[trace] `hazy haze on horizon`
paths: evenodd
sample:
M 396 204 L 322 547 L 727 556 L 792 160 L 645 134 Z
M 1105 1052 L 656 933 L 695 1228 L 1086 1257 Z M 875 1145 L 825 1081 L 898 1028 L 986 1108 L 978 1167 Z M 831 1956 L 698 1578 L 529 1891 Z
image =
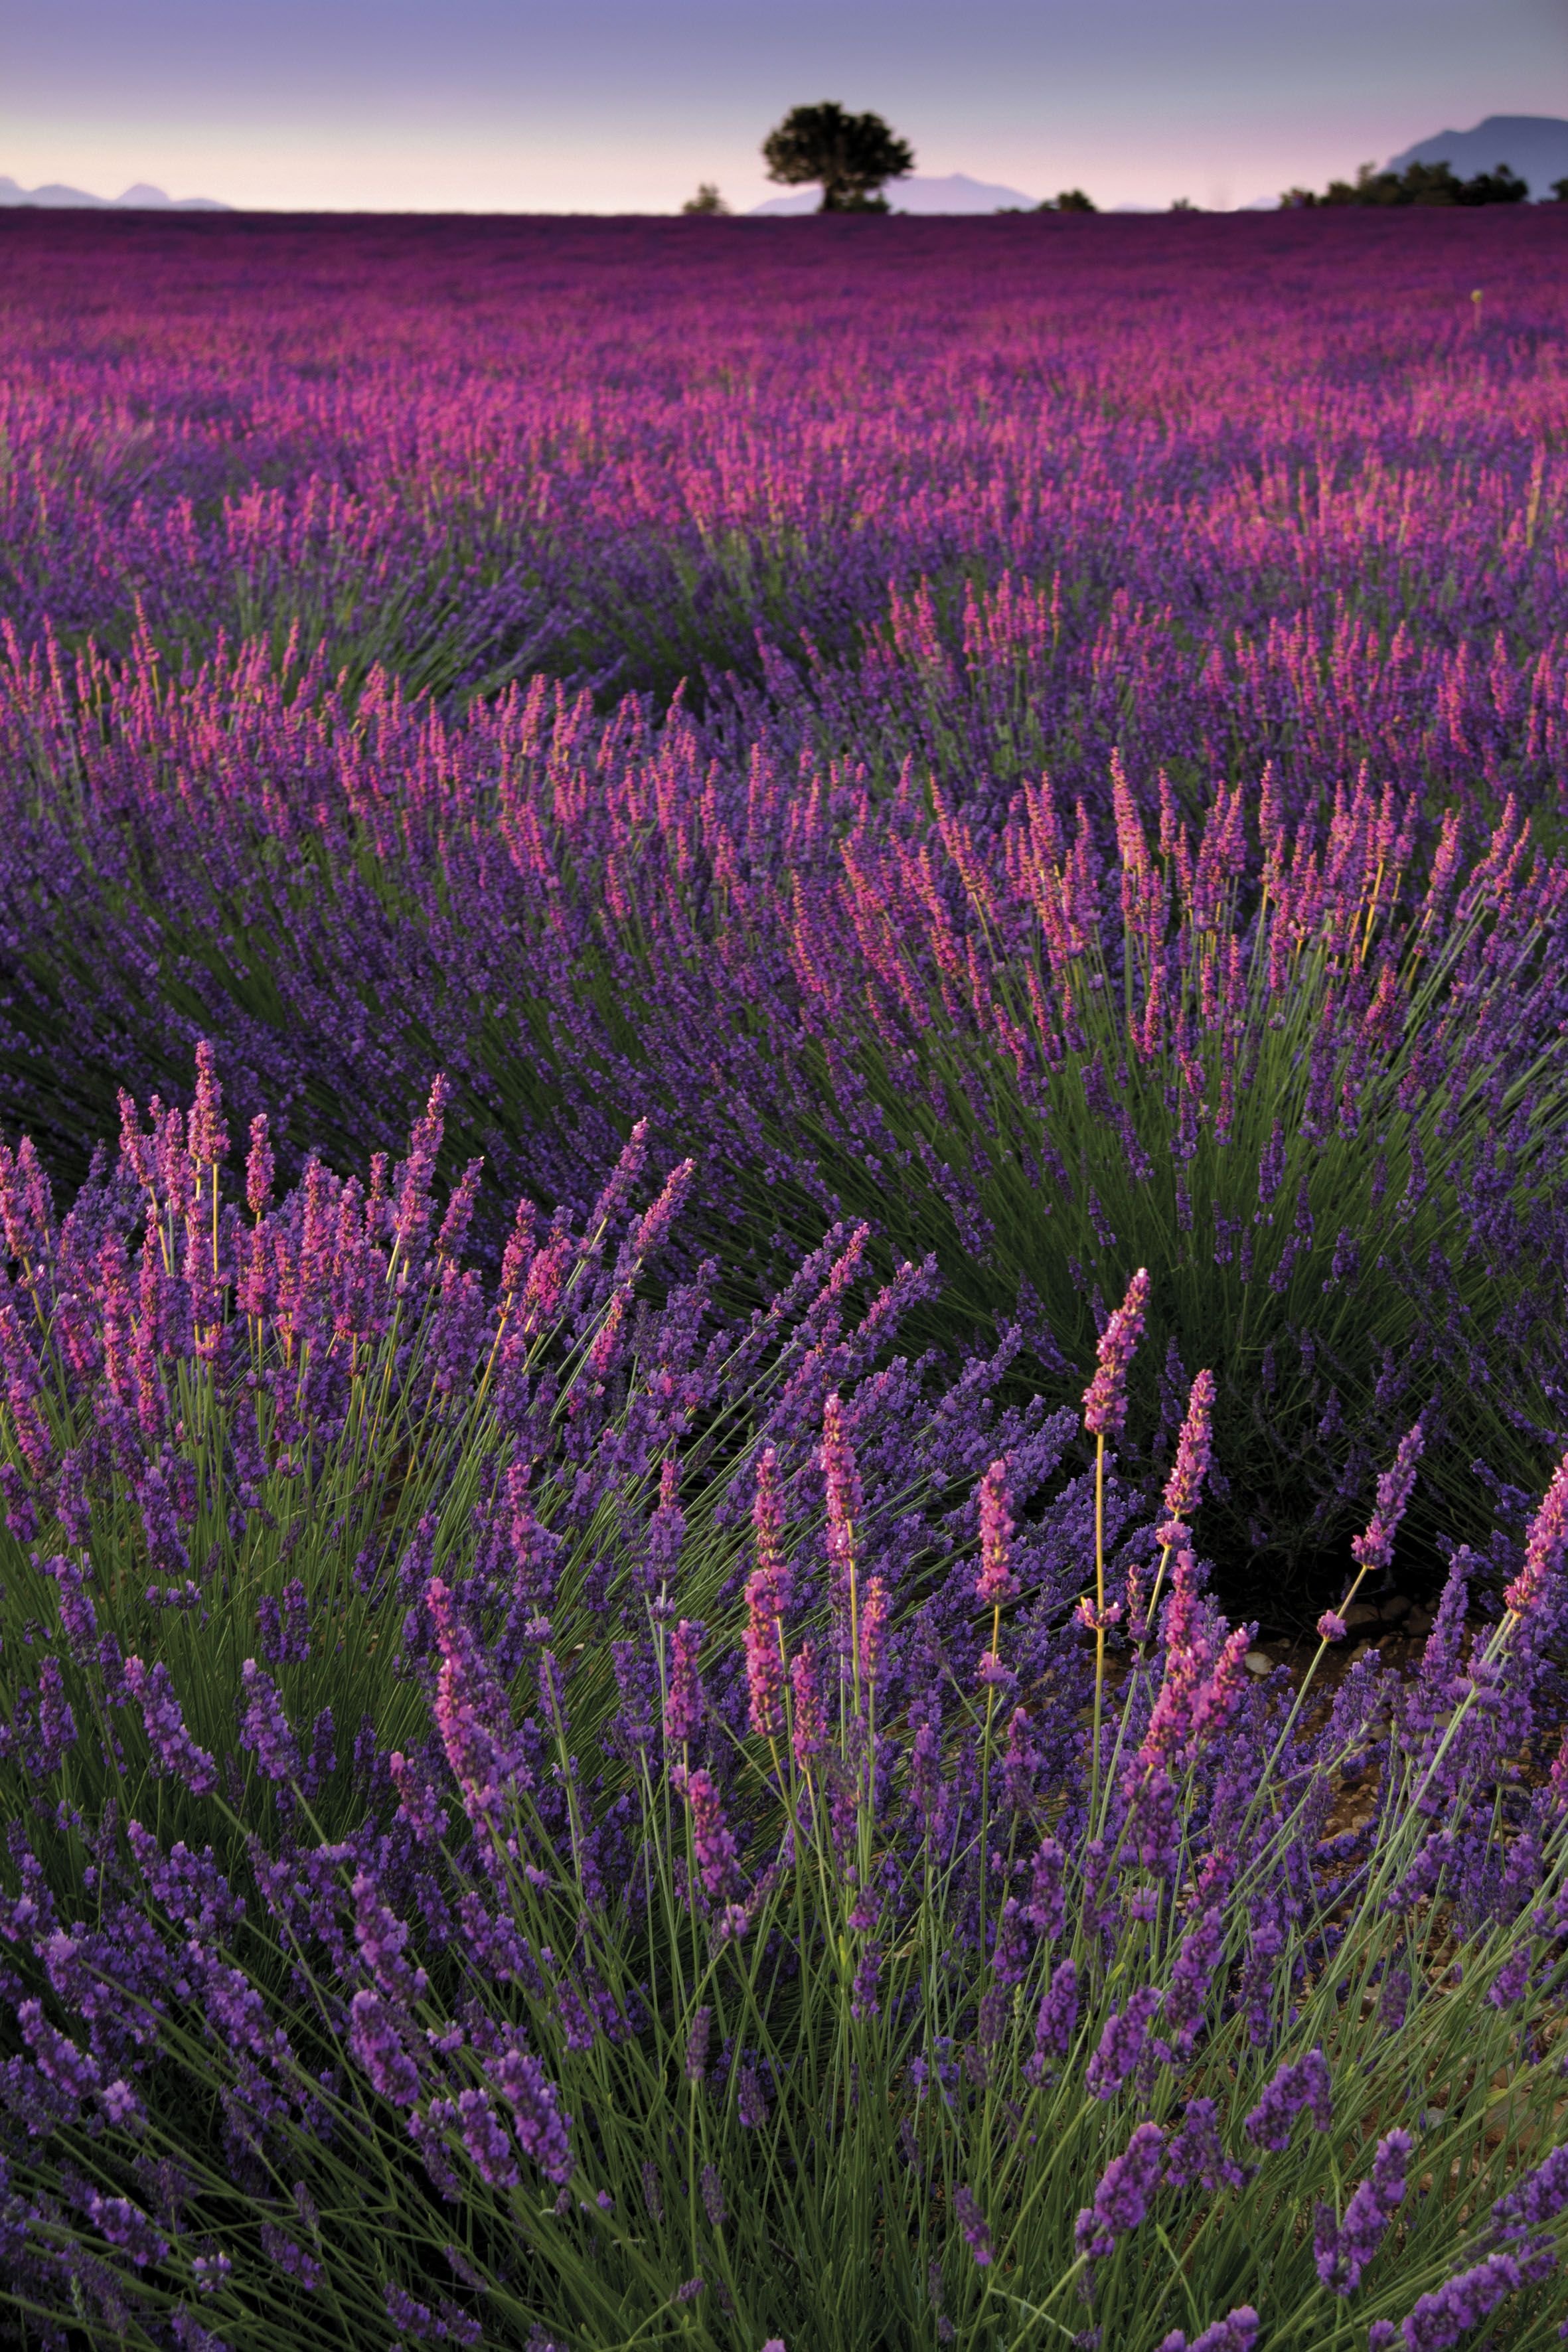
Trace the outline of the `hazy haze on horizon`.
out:
M 705 178 L 742 211 L 772 194 L 756 151 L 763 133 L 791 104 L 826 96 L 881 111 L 914 143 L 922 174 L 964 173 L 1045 194 L 1078 184 L 1101 203 L 1244 205 L 1294 183 L 1311 184 L 1491 113 L 1568 114 L 1568 0 L 1102 0 L 1086 16 L 1075 0 L 580 0 L 570 16 L 529 0 L 248 0 L 243 12 L 208 1 L 0 0 L 0 170 L 26 186 L 58 181 L 106 195 L 141 181 L 240 205 L 306 209 L 671 211 Z

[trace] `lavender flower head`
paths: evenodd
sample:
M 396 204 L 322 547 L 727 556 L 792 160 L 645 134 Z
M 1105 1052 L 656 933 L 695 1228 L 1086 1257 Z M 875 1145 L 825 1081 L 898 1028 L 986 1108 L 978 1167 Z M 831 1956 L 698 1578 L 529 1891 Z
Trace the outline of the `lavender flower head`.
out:
M 1110 1314 L 1097 1348 L 1097 1371 L 1084 1393 L 1085 1426 L 1097 1438 L 1117 1437 L 1124 1427 L 1127 1409 L 1126 1388 L 1128 1372 L 1142 1332 L 1150 1284 L 1147 1269 L 1140 1267 L 1132 1277 L 1121 1306 Z
M 1565 1548 L 1568 1544 L 1568 1458 L 1566 1454 L 1557 1468 L 1546 1494 L 1529 1526 L 1521 1570 L 1505 1590 L 1506 1607 L 1517 1617 L 1536 1615 L 1550 1600 L 1554 1600 Z
M 1075 2241 L 1079 2252 L 1095 2260 L 1103 2259 L 1112 2252 L 1116 2239 L 1131 2231 L 1142 2222 L 1160 2179 L 1164 2145 L 1164 2132 L 1152 2122 L 1137 2125 L 1123 2153 L 1110 2161 L 1096 2188 L 1092 2206 L 1079 2210 L 1075 2226 Z
M 672 1641 L 672 1657 L 664 1722 L 665 1738 L 671 1746 L 680 1746 L 698 1738 L 703 1718 L 703 1692 L 697 1664 L 705 1632 L 703 1621 L 681 1619 L 676 1627 Z
M 1426 1432 L 1419 1418 L 1401 1441 L 1392 1468 L 1379 1476 L 1374 1514 L 1365 1532 L 1352 1541 L 1352 1555 L 1363 1571 L 1386 1569 L 1391 1564 L 1394 1536 L 1414 1486 L 1416 1466 L 1424 1447 Z
M 1342 2223 L 1336 2224 L 1331 2209 L 1320 2208 L 1315 2240 L 1316 2268 L 1321 2284 L 1336 2296 L 1347 2297 L 1359 2286 L 1363 2271 L 1378 2249 L 1389 2223 L 1405 2195 L 1405 2170 L 1414 2144 L 1408 2133 L 1397 2127 L 1378 2141 L 1371 2174 L 1352 2192 Z
M 1180 1431 L 1174 1462 L 1163 1496 L 1170 1528 L 1179 1529 L 1197 1506 L 1210 1464 L 1212 1449 L 1212 1419 L 1216 1387 L 1212 1371 L 1205 1368 L 1196 1374 L 1191 1385 L 1187 1410 Z M 1176 1535 L 1163 1527 L 1159 1536 L 1163 1544 L 1175 1541 Z
M 977 2201 L 967 2186 L 961 2185 L 954 2194 L 954 2210 L 966 2242 L 976 2265 L 983 2268 L 988 2266 L 994 2259 L 994 2250 L 989 2227 Z
M 215 1759 L 191 1739 L 166 1666 L 159 1660 L 148 1670 L 139 1656 L 126 1656 L 121 1669 L 125 1690 L 141 1706 L 156 1772 L 175 1776 L 196 1796 L 209 1794 L 218 1782 Z
M 1005 1461 L 999 1459 L 992 1463 L 980 1484 L 979 1497 L 981 1544 L 981 1568 L 975 1589 L 977 1599 L 987 1607 L 998 1608 L 1008 1602 L 1017 1587 L 1010 1567 L 1010 1550 L 1014 1527 L 1007 1487 Z

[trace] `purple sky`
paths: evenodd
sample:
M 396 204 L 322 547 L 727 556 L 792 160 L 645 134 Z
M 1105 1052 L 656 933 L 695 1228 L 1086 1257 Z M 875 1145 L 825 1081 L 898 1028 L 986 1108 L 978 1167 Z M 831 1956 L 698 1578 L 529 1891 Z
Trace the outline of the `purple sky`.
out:
M 1568 0 L 0 0 L 0 171 L 29 185 L 55 179 L 110 195 L 136 179 L 251 205 L 388 209 L 673 210 L 700 178 L 716 180 L 738 210 L 770 195 L 756 152 L 761 135 L 793 103 L 828 96 L 883 112 L 915 145 L 921 173 L 964 172 L 1041 195 L 1080 184 L 1101 203 L 1237 205 L 1385 157 L 1418 138 L 1497 112 L 1568 115 Z

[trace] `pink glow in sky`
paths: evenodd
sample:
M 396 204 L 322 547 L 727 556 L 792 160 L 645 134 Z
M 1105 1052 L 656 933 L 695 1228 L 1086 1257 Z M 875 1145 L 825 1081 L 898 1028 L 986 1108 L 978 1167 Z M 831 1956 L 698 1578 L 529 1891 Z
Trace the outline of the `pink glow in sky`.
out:
M 1101 203 L 1236 205 L 1348 171 L 1430 134 L 1495 112 L 1568 114 L 1568 0 L 804 0 L 578 1 L 571 7 L 515 0 L 0 0 L 0 170 L 26 185 L 58 180 L 108 194 L 138 179 L 246 206 L 393 210 L 672 210 L 700 179 L 717 180 L 738 210 L 771 194 L 756 151 L 763 133 L 791 103 L 827 96 L 880 110 L 914 142 L 921 173 L 963 172 L 1038 194 L 1081 184 Z

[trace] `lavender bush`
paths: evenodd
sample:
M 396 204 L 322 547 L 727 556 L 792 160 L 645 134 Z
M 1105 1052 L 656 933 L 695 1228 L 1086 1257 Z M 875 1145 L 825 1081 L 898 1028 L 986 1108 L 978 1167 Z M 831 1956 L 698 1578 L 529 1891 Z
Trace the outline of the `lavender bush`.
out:
M 1311 1582 L 1350 1531 L 1374 1461 L 1426 1403 L 1435 1487 L 1448 1520 L 1479 1542 L 1488 1507 L 1469 1465 L 1525 1489 L 1545 1475 L 1564 1423 L 1563 1289 L 1565 1138 L 1563 934 L 1568 874 L 1510 802 L 1489 834 L 1363 783 L 1292 818 L 1272 772 L 1253 798 L 1223 787 L 1194 824 L 1162 782 L 1146 810 L 1114 758 L 1107 823 L 1037 782 L 993 823 L 910 777 L 888 798 L 860 782 L 718 771 L 698 728 L 613 719 L 539 683 L 451 730 L 419 705 L 342 701 L 305 677 L 271 687 L 249 658 L 164 692 L 147 648 L 124 677 L 84 668 L 76 701 L 37 665 L 14 673 L 10 739 L 22 771 L 8 876 L 17 953 L 1 1039 L 22 1101 L 80 1132 L 119 1069 L 169 1086 L 198 1034 L 217 1035 L 243 1103 L 288 1106 L 291 1133 L 346 1159 L 360 1138 L 386 1143 L 434 1062 L 454 1073 L 453 1127 L 503 1175 L 588 1205 L 597 1168 L 646 1111 L 663 1149 L 697 1159 L 700 1213 L 731 1299 L 765 1293 L 775 1247 L 806 1248 L 833 1217 L 870 1220 L 897 1260 L 934 1255 L 945 1284 L 923 1331 L 959 1348 L 1022 1314 L 1037 1385 L 1060 1404 L 1075 1397 L 1100 1322 L 1137 1263 L 1155 1270 L 1150 1363 L 1134 1426 L 1152 1462 L 1173 1432 L 1181 1365 L 1156 1389 L 1173 1347 L 1216 1370 L 1221 1472 L 1237 1488 L 1212 1531 L 1228 1574 L 1253 1561 L 1265 1584 Z
M 1048 2336 L 1133 2345 L 1448 2344 L 1497 2311 L 1520 2346 L 1556 2340 L 1568 2168 L 1553 2147 L 1568 1854 L 1552 1651 L 1563 1615 L 1568 1464 L 1536 1511 L 1496 1630 L 1468 1631 L 1463 1552 L 1414 1682 L 1358 1664 L 1330 1696 L 1249 1678 L 1194 1549 L 1210 1466 L 1213 1382 L 1195 1380 L 1159 1516 L 1139 1528 L 1113 1471 L 1149 1286 L 1141 1273 L 1105 1329 L 1083 1408 L 1096 1468 L 1062 1484 L 1066 1419 L 998 1405 L 999 1359 L 948 1386 L 890 1349 L 925 1277 L 913 1267 L 857 1313 L 861 1237 L 843 1234 L 747 1326 L 718 1325 L 700 1284 L 637 1304 L 681 1203 L 682 1168 L 647 1206 L 635 1148 L 581 1227 L 520 1212 L 497 1279 L 461 1268 L 473 1177 L 437 1198 L 440 1087 L 399 1163 L 345 1184 L 316 1165 L 279 1201 L 262 1124 L 233 1182 L 216 1072 L 204 1055 L 191 1111 L 125 1109 L 121 1150 L 58 1223 L 31 1151 L 5 1163 L 5 2291 L 26 2341 L 179 2345 L 377 2342 L 1018 2345 Z M 1423 1459 L 1417 1422 L 1383 1478 L 1346 1591 L 1384 1567 Z

